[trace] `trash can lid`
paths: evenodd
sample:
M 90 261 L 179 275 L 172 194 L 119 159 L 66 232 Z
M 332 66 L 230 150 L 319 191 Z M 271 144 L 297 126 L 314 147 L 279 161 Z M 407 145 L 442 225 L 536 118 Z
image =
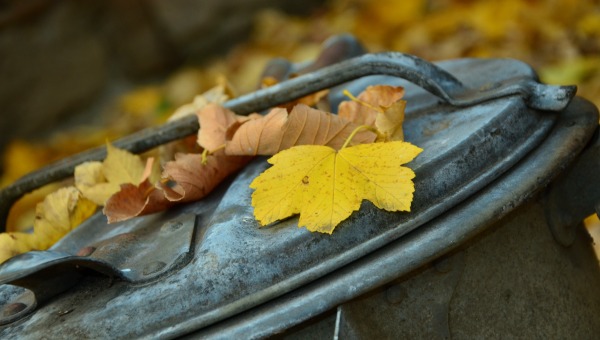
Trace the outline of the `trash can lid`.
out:
M 411 212 L 385 212 L 364 201 L 359 211 L 340 224 L 333 235 L 311 233 L 297 226 L 297 218 L 288 219 L 271 226 L 260 228 L 254 218 L 249 183 L 268 166 L 264 158 L 258 159 L 244 169 L 231 181 L 203 200 L 165 212 L 107 226 L 104 215 L 95 215 L 66 236 L 49 251 L 27 254 L 11 259 L 0 268 L 0 281 L 29 288 L 43 301 L 45 291 L 71 287 L 68 292 L 55 299 L 44 301 L 44 306 L 31 316 L 2 330 L 2 335 L 23 330 L 33 337 L 73 333 L 95 337 L 117 337 L 157 335 L 174 336 L 210 325 L 290 292 L 369 254 L 448 211 L 498 178 L 542 142 L 573 95 L 557 88 L 539 84 L 533 70 L 523 62 L 507 59 L 459 59 L 435 63 L 463 86 L 459 91 L 452 91 L 452 84 L 429 83 L 421 78 L 408 76 L 415 84 L 390 76 L 365 76 L 343 86 L 356 93 L 368 85 L 384 83 L 404 86 L 408 103 L 404 128 L 406 140 L 425 150 L 409 166 L 416 172 L 415 191 Z M 86 277 L 77 285 L 82 267 L 123 279 L 108 285 L 103 279 Z M 405 58 L 419 68 L 419 59 L 399 54 L 389 53 L 359 58 L 375 58 L 376 62 Z M 74 256 L 84 247 L 93 247 L 92 256 Z M 308 76 L 316 79 L 334 71 L 322 70 Z M 69 311 L 61 323 L 56 322 L 56 312 Z M 339 100 L 341 89 L 332 89 L 332 101 Z M 471 106 L 456 106 L 479 96 L 486 99 L 473 101 Z M 20 294 L 3 286 L 5 297 Z

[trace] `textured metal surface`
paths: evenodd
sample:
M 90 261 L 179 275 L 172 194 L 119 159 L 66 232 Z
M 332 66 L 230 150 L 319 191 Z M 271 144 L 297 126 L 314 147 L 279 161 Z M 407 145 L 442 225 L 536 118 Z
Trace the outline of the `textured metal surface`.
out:
M 78 283 L 85 274 L 89 270 L 125 281 L 137 284 L 150 281 L 169 274 L 186 264 L 192 257 L 196 214 L 187 214 L 173 218 L 162 225 L 154 223 L 136 224 L 126 232 L 95 242 L 93 236 L 88 235 L 83 239 L 78 237 L 79 243 L 86 245 L 73 256 L 73 250 L 60 243 L 52 248 L 63 250 L 33 251 L 13 257 L 0 267 L 0 283 L 14 285 L 28 289 L 33 294 L 35 303 L 27 303 L 27 313 L 23 312 L 19 313 L 19 317 L 10 314 L 10 318 L 0 318 L 0 324 L 15 321 L 33 311 L 34 307 L 69 289 Z M 4 308 L 9 305 L 22 302 L 23 297 L 3 300 Z M 71 236 L 71 240 L 82 235 L 81 231 L 75 236 Z M 64 250 L 71 250 L 70 254 Z M 24 293 L 28 297 L 32 294 Z
M 298 289 L 251 310 L 195 333 L 190 338 L 226 339 L 243 337 L 249 339 L 273 335 L 318 315 L 404 275 L 454 250 L 485 230 L 522 204 L 542 189 L 580 153 L 598 126 L 598 111 L 591 103 L 576 97 L 572 104 L 561 115 L 556 127 L 542 145 L 528 155 L 506 174 L 450 211 L 440 216 L 394 242 L 334 272 Z M 182 330 L 171 329 L 171 333 L 165 332 L 160 334 L 167 336 L 179 335 Z M 187 331 L 192 332 L 195 328 L 189 323 Z
M 452 208 L 490 183 L 537 146 L 550 130 L 559 115 L 529 109 L 523 97 L 514 96 L 493 100 L 463 109 L 443 104 L 433 95 L 408 83 L 400 82 L 407 87 L 408 106 L 405 127 L 407 140 L 423 148 L 424 152 L 410 164 L 417 174 L 415 185 L 417 189 L 411 213 L 391 213 L 379 210 L 369 203 L 364 203 L 360 210 L 340 225 L 333 236 L 310 233 L 297 227 L 297 219 L 289 219 L 267 228 L 259 228 L 252 214 L 248 183 L 268 165 L 260 159 L 243 170 L 225 192 L 215 192 L 205 200 L 160 214 L 132 220 L 129 224 L 147 223 L 154 220 L 166 221 L 181 214 L 195 214 L 199 218 L 194 259 L 189 264 L 168 277 L 137 287 L 119 281 L 105 289 L 102 281 L 88 281 L 72 288 L 68 293 L 50 301 L 32 315 L 2 330 L 3 335 L 27 333 L 30 337 L 45 335 L 54 337 L 74 333 L 82 336 L 119 338 L 149 336 L 177 336 L 218 322 L 306 285 L 386 245 Z M 482 88 L 492 80 L 526 79 L 535 77 L 530 68 L 521 63 L 508 60 L 458 60 L 438 64 L 470 88 Z M 101 233 L 106 231 L 102 217 L 96 216 L 83 224 L 57 246 L 76 250 L 88 245 L 68 246 L 81 240 L 77 233 Z M 65 322 L 50 329 L 47 313 L 56 310 L 69 310 L 86 300 L 85 309 L 76 309 L 64 317 Z M 292 317 L 283 324 L 257 325 L 256 330 L 284 327 L 286 322 L 297 322 L 306 315 Z M 326 299 L 309 308 L 320 314 L 325 306 Z M 353 88 L 367 86 L 360 80 Z M 128 229 L 128 222 L 119 226 Z M 358 288 L 363 283 L 351 283 Z
M 455 107 L 467 107 L 504 97 L 518 98 L 524 101 L 529 108 L 540 110 L 561 111 L 576 93 L 576 86 L 554 86 L 539 84 L 535 73 L 526 65 L 514 60 L 502 60 L 488 61 L 487 73 L 494 75 L 488 79 L 472 70 L 467 70 L 480 79 L 476 84 L 463 82 L 458 75 L 446 72 L 443 68 L 414 56 L 392 52 L 363 55 L 322 69 L 228 101 L 223 105 L 239 114 L 258 112 L 320 90 L 338 85 L 344 82 L 369 75 L 380 74 L 403 78 L 419 86 Z M 100 147 L 65 159 L 35 172 L 29 174 L 3 189 L 0 194 L 0 229 L 4 230 L 8 212 L 13 203 L 24 194 L 44 185 L 72 175 L 75 167 L 85 161 L 102 160 L 106 155 L 106 147 Z M 196 133 L 198 126 L 197 117 L 189 116 L 159 127 L 147 129 L 114 142 L 116 146 L 138 153 L 168 142 Z M 500 74 L 520 67 L 522 71 L 514 77 Z M 504 69 L 508 64 L 509 70 Z

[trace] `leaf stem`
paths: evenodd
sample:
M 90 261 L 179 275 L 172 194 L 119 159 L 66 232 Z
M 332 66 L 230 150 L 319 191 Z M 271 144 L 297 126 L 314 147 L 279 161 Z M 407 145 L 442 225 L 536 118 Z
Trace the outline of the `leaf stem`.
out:
M 340 150 L 346 147 L 358 132 L 362 130 L 367 130 L 371 131 L 375 133 L 379 136 L 379 131 L 378 133 L 377 129 L 372 126 L 368 125 L 362 125 L 355 128 L 345 141 Z
M 346 89 L 344 89 L 343 92 L 344 95 L 351 99 L 351 100 L 376 111 L 379 112 L 383 113 L 383 110 L 379 107 L 374 106 L 364 101 L 359 99 L 352 94 Z
M 222 144 L 222 145 L 218 147 L 213 150 L 204 149 L 202 153 L 201 161 L 202 165 L 206 165 L 208 160 L 207 158 L 209 154 L 210 155 L 213 154 L 218 151 L 226 148 L 226 144 Z

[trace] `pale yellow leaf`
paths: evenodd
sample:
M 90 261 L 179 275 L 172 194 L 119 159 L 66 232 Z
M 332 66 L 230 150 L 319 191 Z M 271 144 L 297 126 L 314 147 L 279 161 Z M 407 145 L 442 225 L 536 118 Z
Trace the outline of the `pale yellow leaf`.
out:
M 107 158 L 102 162 L 87 162 L 80 165 L 75 168 L 75 186 L 80 190 L 84 197 L 99 205 L 104 205 L 107 200 L 114 194 L 119 191 L 122 184 L 130 183 L 137 186 L 148 177 L 155 179 L 160 176 L 160 171 L 154 164 L 153 159 L 144 163 L 139 156 L 115 147 L 111 144 L 107 144 Z
M 35 239 L 33 234 L 19 232 L 9 233 L 0 233 L 0 263 L 1 263 L 14 256 L 37 248 Z
M 80 192 L 88 199 L 99 205 L 104 205 L 107 199 L 116 192 L 119 191 L 120 187 L 118 183 L 109 183 L 102 172 L 103 166 L 102 162 L 86 162 L 76 167 L 74 173 L 75 185 Z
M 127 151 L 115 147 L 111 144 L 107 142 L 107 157 L 103 162 L 102 173 L 108 182 L 118 184 L 130 183 L 137 185 L 142 182 L 142 178 L 145 168 L 145 164 L 138 155 L 135 155 Z
M 48 248 L 67 233 L 93 214 L 96 210 L 96 204 L 89 200 L 81 196 L 80 192 L 74 187 L 62 188 L 46 197 L 43 202 L 37 205 L 36 210 L 36 217 L 34 223 L 34 235 L 37 241 L 37 246 L 43 250 Z
M 393 104 L 382 112 L 379 112 L 376 117 L 375 124 L 376 129 L 381 133 L 383 141 L 394 141 L 392 140 L 400 141 L 404 140 L 403 126 L 406 101 L 402 100 L 399 100 Z

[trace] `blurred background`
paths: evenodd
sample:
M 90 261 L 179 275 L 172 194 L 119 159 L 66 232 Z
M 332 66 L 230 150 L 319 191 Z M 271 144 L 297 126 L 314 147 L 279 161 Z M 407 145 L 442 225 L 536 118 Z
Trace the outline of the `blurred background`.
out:
M 9 184 L 25 174 L 48 163 L 149 126 L 160 124 L 178 107 L 191 101 L 193 97 L 226 80 L 238 95 L 255 90 L 264 66 L 270 58 L 283 57 L 295 62 L 310 60 L 316 56 L 323 41 L 335 34 L 350 33 L 359 38 L 369 51 L 402 51 L 433 61 L 461 57 L 507 57 L 519 59 L 532 65 L 546 83 L 578 85 L 580 94 L 600 106 L 600 1 L 584 0 L 530 0 L 526 1 L 422 0 L 405 1 L 383 0 L 303 0 L 119 0 L 89 1 L 75 0 L 0 0 L 0 187 Z M 32 224 L 35 204 L 54 188 L 50 186 L 26 197 L 13 208 L 8 224 L 10 230 L 19 230 Z M 600 234 L 598 219 L 591 216 L 586 222 L 592 232 Z

